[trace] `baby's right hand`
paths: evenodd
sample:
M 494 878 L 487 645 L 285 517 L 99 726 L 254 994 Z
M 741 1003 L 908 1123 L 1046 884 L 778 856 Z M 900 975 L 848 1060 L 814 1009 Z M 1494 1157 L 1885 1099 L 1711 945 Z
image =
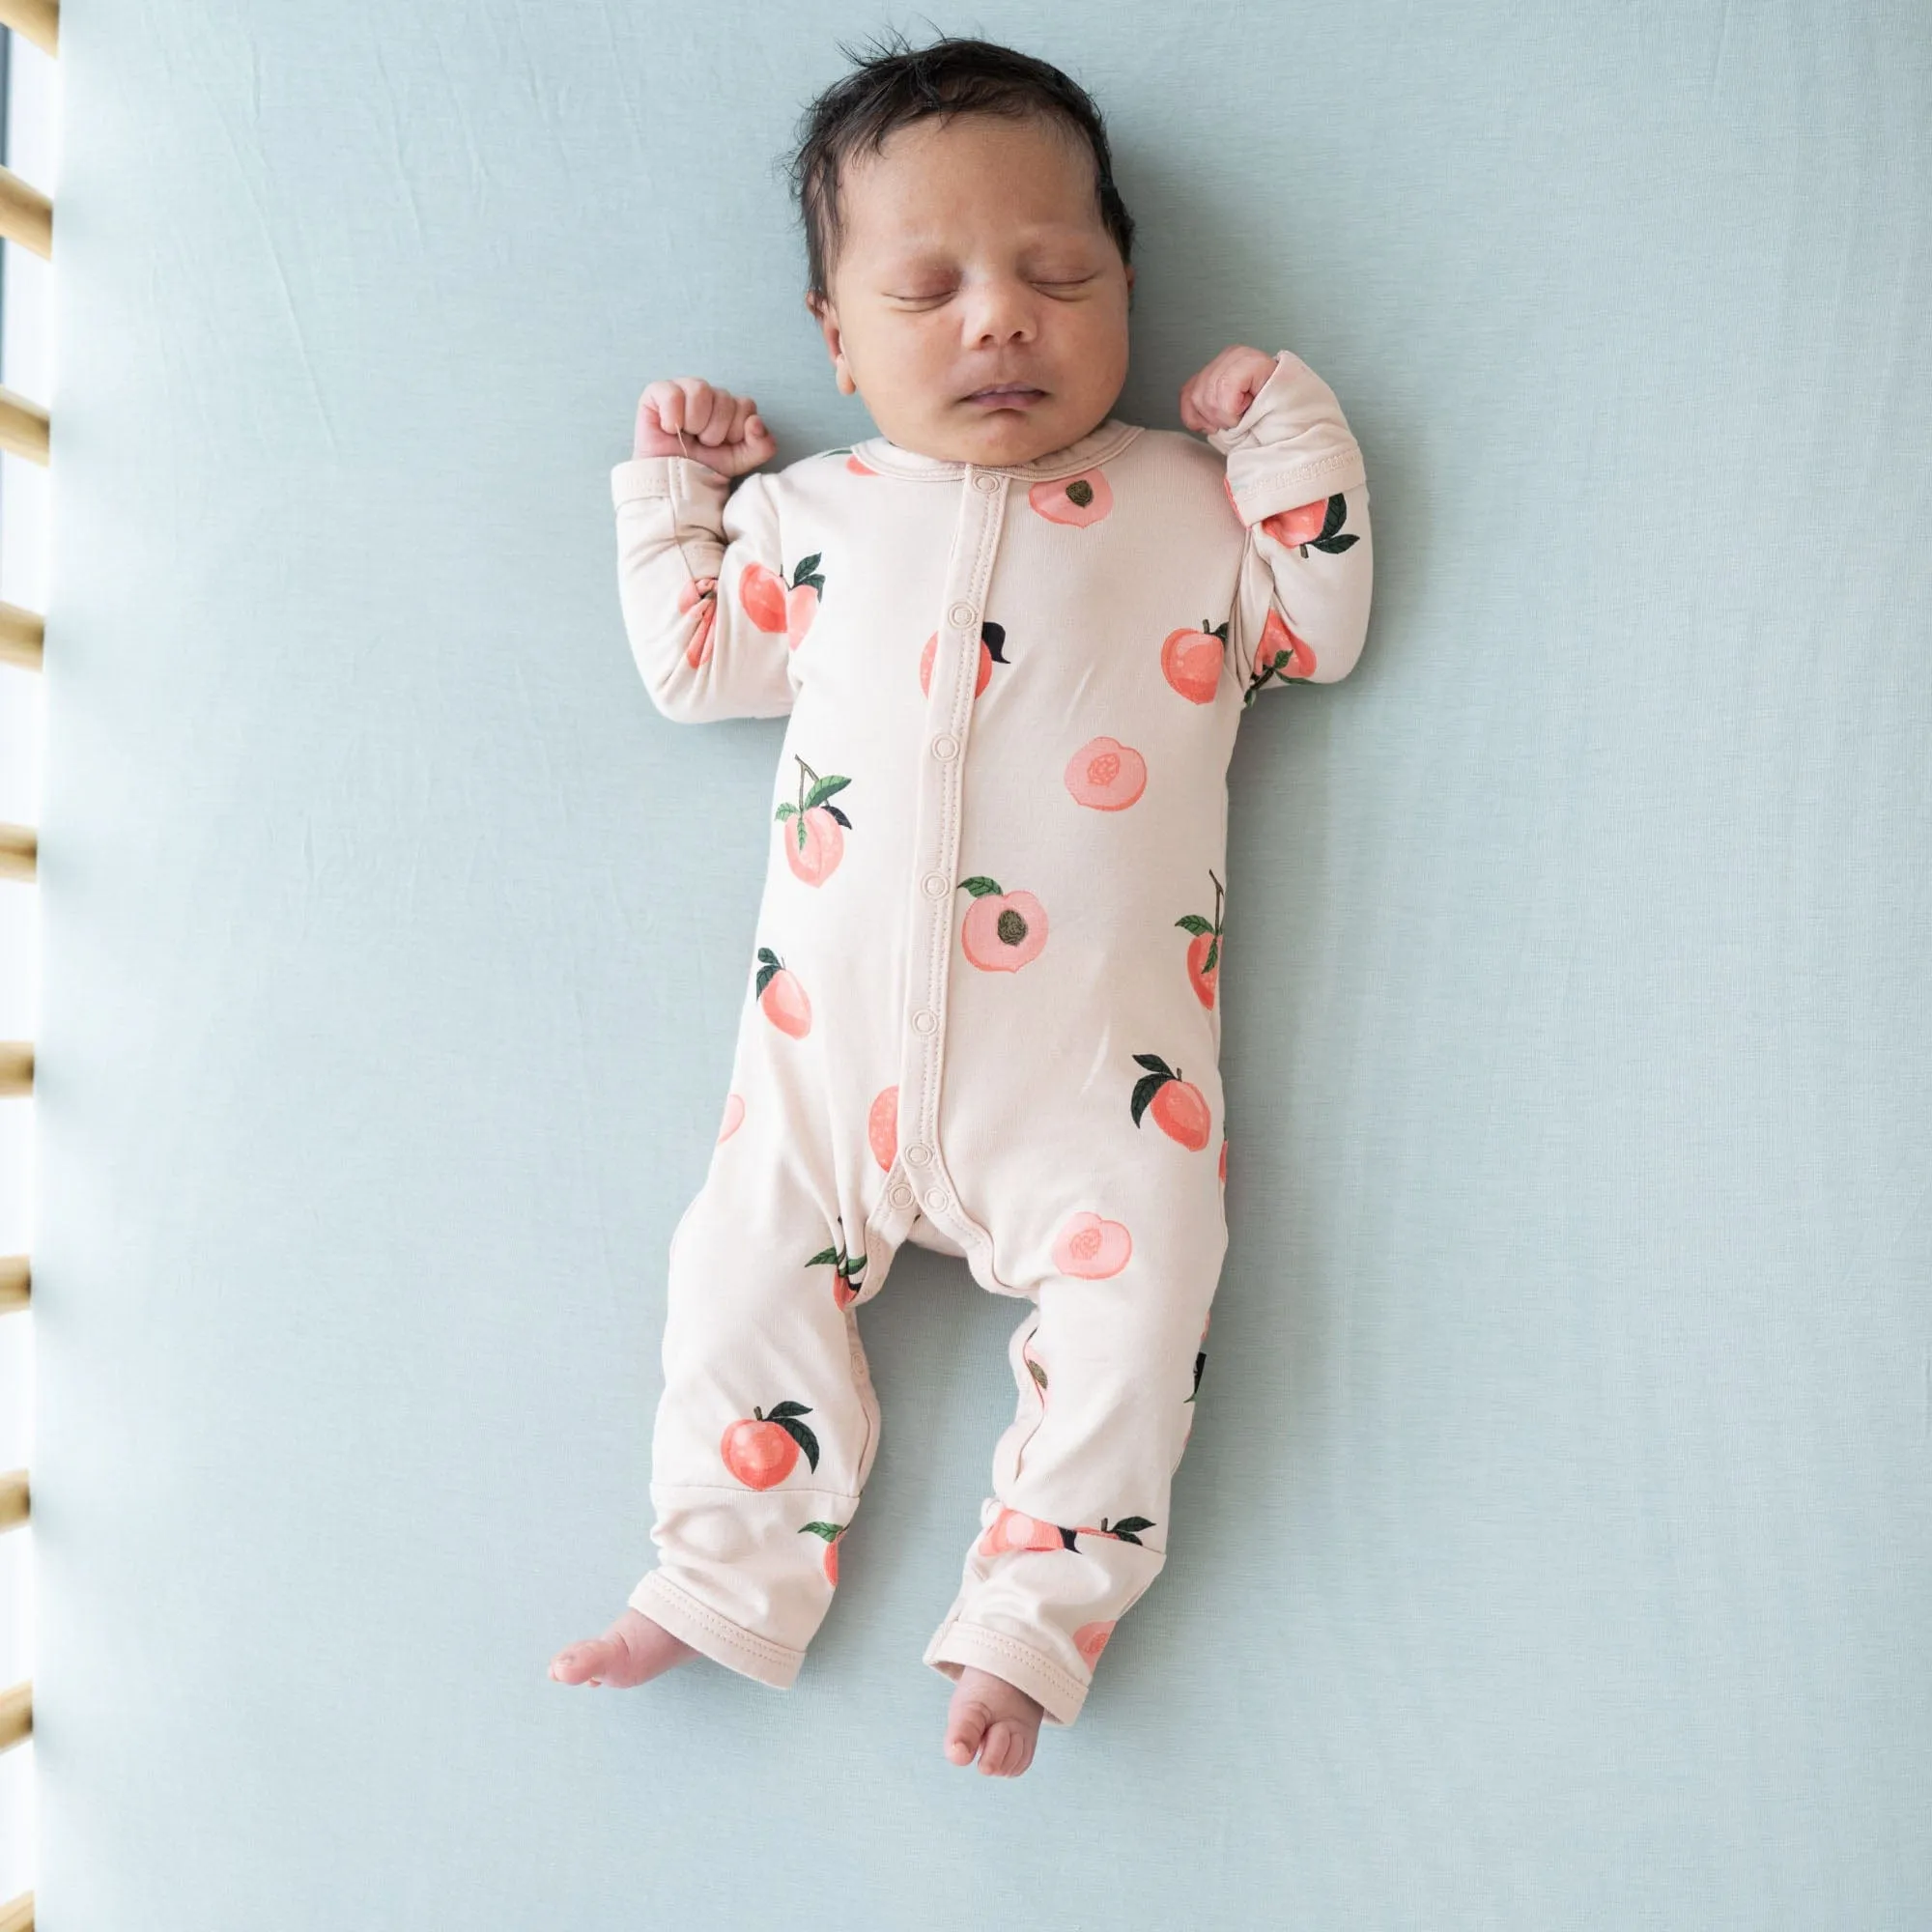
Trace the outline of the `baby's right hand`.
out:
M 687 455 L 729 478 L 770 460 L 778 447 L 749 397 L 741 399 L 696 377 L 655 381 L 644 389 L 638 411 L 633 456 Z

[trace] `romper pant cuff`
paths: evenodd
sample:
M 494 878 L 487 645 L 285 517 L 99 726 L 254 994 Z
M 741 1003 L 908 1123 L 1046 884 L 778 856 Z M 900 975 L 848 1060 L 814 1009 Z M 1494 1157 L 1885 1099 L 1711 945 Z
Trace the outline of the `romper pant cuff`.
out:
M 629 1595 L 628 1604 L 712 1661 L 778 1690 L 791 1688 L 806 1653 L 777 1643 L 727 1619 L 666 1577 L 661 1569 L 647 1573 Z
M 1031 1696 L 1041 1705 L 1044 1720 L 1062 1726 L 1073 1724 L 1089 1690 L 1045 1653 L 1012 1635 L 973 1623 L 951 1619 L 941 1625 L 928 1644 L 922 1660 L 956 1683 L 960 1666 L 971 1665 L 996 1675 Z

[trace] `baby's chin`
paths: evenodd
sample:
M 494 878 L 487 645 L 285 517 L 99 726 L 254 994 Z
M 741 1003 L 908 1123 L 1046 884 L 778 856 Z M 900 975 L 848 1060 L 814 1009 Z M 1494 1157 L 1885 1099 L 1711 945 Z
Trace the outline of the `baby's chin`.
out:
M 1091 409 L 1069 413 L 1047 399 L 1028 409 L 989 409 L 980 405 L 954 403 L 937 406 L 927 420 L 904 426 L 903 435 L 887 426 L 880 431 L 894 444 L 938 460 L 997 467 L 1025 465 L 1073 443 L 1107 421 L 1108 410 L 1093 414 Z

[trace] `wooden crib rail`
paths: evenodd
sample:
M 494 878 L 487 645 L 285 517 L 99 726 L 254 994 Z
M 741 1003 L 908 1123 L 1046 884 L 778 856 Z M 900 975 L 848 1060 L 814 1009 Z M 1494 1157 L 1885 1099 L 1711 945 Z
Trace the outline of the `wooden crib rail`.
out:
M 0 25 L 11 28 L 32 41 L 50 56 L 58 55 L 58 30 L 59 13 L 57 0 L 0 0 Z M 0 1921 L 0 1932 L 12 1932 L 4 1921 Z
M 53 208 L 48 196 L 11 170 L 0 165 L 0 236 L 23 245 L 44 258 L 51 257 Z

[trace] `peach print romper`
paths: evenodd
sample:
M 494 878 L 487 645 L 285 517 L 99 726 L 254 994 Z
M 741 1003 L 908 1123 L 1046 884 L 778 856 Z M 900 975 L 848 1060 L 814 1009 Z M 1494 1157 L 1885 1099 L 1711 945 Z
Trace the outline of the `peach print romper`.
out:
M 972 1663 L 1021 1687 L 1061 1725 L 1075 1721 L 1108 1634 L 1163 1567 L 1171 1478 L 1184 1451 L 1227 1236 L 1218 974 L 1228 908 L 1226 776 L 1243 709 L 1267 688 L 1346 675 L 1365 642 L 1372 570 L 1364 463 L 1331 388 L 1286 352 L 1237 425 L 1206 439 L 1113 420 L 1033 464 L 984 469 L 867 440 L 736 483 L 683 456 L 625 460 L 612 469 L 622 613 L 635 658 L 657 708 L 675 721 L 788 716 L 770 810 L 770 867 L 749 955 L 731 1081 L 705 1179 L 672 1233 L 651 1491 L 658 1561 L 628 1601 L 719 1663 L 786 1688 L 826 1611 L 882 1425 L 856 1321 L 905 1240 L 963 1258 L 980 1286 L 1027 1304 L 1008 1350 L 1019 1395 L 955 1595 L 923 1659 L 951 1677 Z

